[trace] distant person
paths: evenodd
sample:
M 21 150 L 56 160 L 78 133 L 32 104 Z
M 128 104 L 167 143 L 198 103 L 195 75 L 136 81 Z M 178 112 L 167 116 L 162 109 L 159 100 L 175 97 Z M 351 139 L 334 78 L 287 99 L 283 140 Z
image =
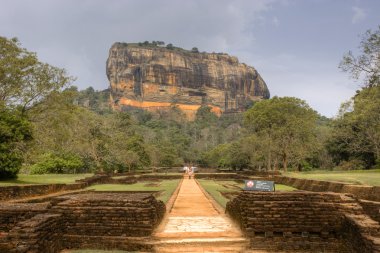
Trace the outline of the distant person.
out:
M 189 171 L 189 167 L 188 166 L 184 166 L 183 170 L 186 176 L 187 174 L 188 176 Z
M 195 168 L 194 167 L 190 167 L 189 172 L 189 178 L 190 180 L 192 176 L 194 179 L 194 170 Z

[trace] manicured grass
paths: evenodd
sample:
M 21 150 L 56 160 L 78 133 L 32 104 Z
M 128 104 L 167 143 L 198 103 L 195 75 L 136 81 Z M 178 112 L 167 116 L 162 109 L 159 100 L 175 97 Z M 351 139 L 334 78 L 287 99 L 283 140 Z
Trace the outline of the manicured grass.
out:
M 145 175 L 154 176 L 171 176 L 175 175 L 182 176 L 182 173 L 172 172 L 168 173 L 149 173 L 129 175 L 114 176 L 111 178 L 116 179 L 121 179 L 125 178 L 130 177 L 130 176 L 139 178 L 140 177 Z
M 211 180 L 199 179 L 198 181 L 201 185 L 219 204 L 225 208 L 226 207 L 226 203 L 230 200 L 221 194 L 225 192 L 231 192 L 231 193 L 240 191 L 244 188 L 244 184 L 242 181 L 241 183 L 231 180 L 225 180 L 221 181 L 217 180 Z M 289 186 L 277 184 L 275 185 L 276 191 L 290 191 L 297 190 L 294 188 Z
M 90 177 L 94 174 L 49 174 L 37 175 L 19 174 L 17 179 L 10 180 L 0 181 L 0 187 L 3 186 L 17 185 L 24 184 L 56 184 L 61 183 L 65 184 L 69 183 L 73 183 L 76 181 L 74 180 L 82 179 L 88 177 Z
M 180 180 L 163 180 L 161 181 L 148 181 L 140 182 L 133 184 L 106 184 L 94 185 L 85 189 L 88 189 L 98 191 L 162 191 L 158 199 L 166 203 L 176 188 Z
M 220 193 L 225 192 L 236 192 L 240 190 L 238 188 L 232 189 L 228 188 L 224 185 L 223 184 L 227 182 L 230 186 L 233 181 L 219 181 L 209 180 L 199 179 L 198 181 L 201 185 L 215 200 L 218 204 L 225 208 L 226 204 L 229 200 Z
M 292 191 L 297 190 L 297 189 L 290 186 L 279 184 L 275 184 L 275 191 Z
M 292 172 L 284 173 L 283 175 L 291 177 L 320 180 L 327 181 L 333 181 L 349 183 L 365 185 L 380 186 L 380 170 L 379 169 L 375 170 L 364 170 L 342 171 L 321 171 L 299 172 Z

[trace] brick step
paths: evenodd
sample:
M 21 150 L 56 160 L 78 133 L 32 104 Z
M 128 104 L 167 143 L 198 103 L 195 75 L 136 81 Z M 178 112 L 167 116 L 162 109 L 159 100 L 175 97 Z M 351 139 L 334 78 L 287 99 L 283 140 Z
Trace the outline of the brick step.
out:
M 257 238 L 257 237 L 251 240 L 250 248 L 256 250 L 265 250 L 274 251 L 283 250 L 289 252 L 318 252 L 333 253 L 337 252 L 342 253 L 353 253 L 354 251 L 342 241 L 337 239 L 333 239 L 313 238 L 312 242 L 304 238 Z
M 206 238 L 183 238 L 163 239 L 153 242 L 154 247 L 153 247 L 156 252 L 168 253 L 173 252 L 222 252 L 226 253 L 231 252 L 247 252 L 249 245 L 249 241 L 245 238 L 241 237 L 229 238 L 222 237 L 214 238 Z

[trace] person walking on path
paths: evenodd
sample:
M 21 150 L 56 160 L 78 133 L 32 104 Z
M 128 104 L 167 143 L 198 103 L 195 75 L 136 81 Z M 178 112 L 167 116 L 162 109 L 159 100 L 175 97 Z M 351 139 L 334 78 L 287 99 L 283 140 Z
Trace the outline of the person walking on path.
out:
M 186 177 L 189 173 L 189 167 L 185 165 L 183 169 L 184 173 L 184 177 Z
M 194 179 L 194 167 L 190 167 L 189 171 L 188 175 L 189 173 L 189 178 L 190 180 L 192 176 Z

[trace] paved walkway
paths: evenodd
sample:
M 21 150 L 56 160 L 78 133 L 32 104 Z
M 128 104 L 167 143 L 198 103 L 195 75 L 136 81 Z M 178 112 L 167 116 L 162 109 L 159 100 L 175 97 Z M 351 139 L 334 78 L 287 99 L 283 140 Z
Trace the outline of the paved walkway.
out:
M 243 236 L 241 232 L 224 213 L 218 211 L 213 205 L 212 200 L 208 199 L 194 179 L 189 179 L 185 178 L 182 182 L 182 184 L 175 201 L 173 207 L 165 218 L 160 226 L 157 230 L 154 236 L 160 242 L 156 247 L 156 252 L 245 252 L 247 241 Z

